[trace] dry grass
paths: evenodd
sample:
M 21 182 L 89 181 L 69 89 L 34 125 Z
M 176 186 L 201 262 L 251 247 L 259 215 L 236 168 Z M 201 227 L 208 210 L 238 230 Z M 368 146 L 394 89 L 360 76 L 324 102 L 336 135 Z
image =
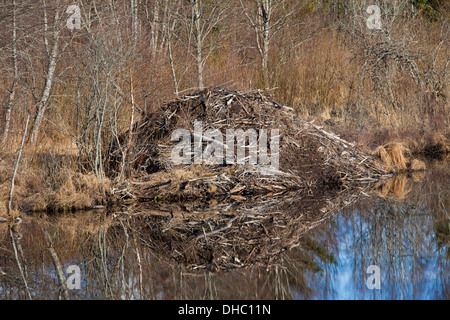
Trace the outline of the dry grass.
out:
M 398 172 L 405 171 L 408 167 L 408 158 L 411 153 L 409 149 L 401 142 L 392 142 L 394 143 L 389 143 L 385 145 L 380 146 L 375 150 L 374 155 L 378 157 L 382 161 L 388 172 Z
M 105 185 L 102 185 L 101 181 L 92 173 L 84 174 L 67 170 L 65 178 L 58 189 L 54 191 L 54 202 L 49 201 L 49 204 L 56 209 L 61 208 L 66 208 L 70 210 L 86 209 L 90 208 L 99 203 L 103 203 L 104 195 L 103 189 L 108 190 L 110 185 L 107 179 Z
M 387 169 L 388 170 L 392 170 L 392 162 L 390 154 L 388 152 L 384 146 L 380 146 L 374 151 L 374 155 L 378 157 Z
M 110 189 L 110 181 L 105 178 L 104 183 L 92 173 L 83 174 L 68 168 L 59 168 L 56 170 L 49 171 L 41 167 L 34 167 L 29 159 L 24 161 L 18 172 L 15 182 L 15 186 L 13 198 L 13 207 L 25 212 L 36 211 L 69 211 L 92 208 L 95 205 L 104 203 L 105 199 L 105 193 Z M 8 198 L 11 185 L 12 168 L 12 164 L 4 162 L 0 167 L 0 217 L 5 210 L 3 207 Z
M 425 163 L 419 159 L 413 158 L 413 153 L 406 143 L 400 142 L 391 142 L 377 147 L 373 154 L 381 160 L 385 167 L 388 172 L 393 173 L 403 172 L 410 171 L 422 171 L 426 169 Z M 414 147 L 414 144 L 410 142 L 408 145 Z
M 393 166 L 399 169 L 400 170 L 405 170 L 407 167 L 407 162 L 406 157 L 410 154 L 410 150 L 401 143 L 391 143 L 388 149 L 389 154 L 390 154 Z

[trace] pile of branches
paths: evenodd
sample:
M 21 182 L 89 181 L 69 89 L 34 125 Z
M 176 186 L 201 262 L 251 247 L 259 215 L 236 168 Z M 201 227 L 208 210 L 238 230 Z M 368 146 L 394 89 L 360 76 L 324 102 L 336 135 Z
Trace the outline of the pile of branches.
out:
M 149 114 L 134 125 L 133 132 L 133 145 L 129 158 L 134 157 L 134 177 L 126 182 L 115 186 L 113 194 L 120 199 L 133 198 L 141 200 L 155 199 L 157 197 L 174 200 L 208 196 L 245 196 L 266 193 L 276 193 L 280 190 L 289 191 L 309 188 L 313 186 L 344 186 L 366 181 L 373 181 L 386 173 L 383 167 L 375 158 L 359 149 L 352 143 L 347 141 L 315 124 L 301 119 L 293 109 L 276 103 L 260 90 L 244 92 L 230 91 L 219 88 L 205 90 L 177 99 L 162 106 L 160 111 Z M 224 133 L 228 129 L 279 130 L 279 167 L 268 175 L 259 164 L 232 165 L 226 164 L 212 166 L 204 164 L 180 165 L 173 165 L 170 152 L 176 143 L 170 139 L 174 130 L 182 128 L 194 133 L 194 125 L 195 121 L 201 121 L 204 130 L 217 129 Z M 116 165 L 112 161 L 111 168 Z

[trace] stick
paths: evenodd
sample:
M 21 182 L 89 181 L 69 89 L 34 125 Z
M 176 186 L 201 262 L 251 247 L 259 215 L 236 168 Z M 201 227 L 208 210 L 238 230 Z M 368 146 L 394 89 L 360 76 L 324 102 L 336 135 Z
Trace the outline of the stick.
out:
M 19 164 L 20 159 L 24 144 L 28 126 L 29 120 L 29 115 L 28 115 L 25 127 L 24 133 L 22 139 L 21 144 L 15 165 L 13 174 L 11 184 L 7 209 L 7 213 L 9 217 L 11 213 L 12 201 L 14 187 L 15 177 L 18 170 Z

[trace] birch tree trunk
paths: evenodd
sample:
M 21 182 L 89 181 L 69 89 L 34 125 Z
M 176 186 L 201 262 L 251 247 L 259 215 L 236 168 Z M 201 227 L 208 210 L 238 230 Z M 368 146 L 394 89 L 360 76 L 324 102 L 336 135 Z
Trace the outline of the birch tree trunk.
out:
M 261 52 L 264 87 L 269 87 L 269 74 L 268 65 L 269 55 L 270 35 L 269 31 L 270 29 L 270 25 L 272 9 L 272 5 L 271 0 L 260 0 L 259 3 L 258 10 L 260 23 L 259 23 L 261 30 L 260 32 L 262 40 L 262 48 Z
M 269 53 L 271 33 L 271 17 L 273 9 L 273 5 L 272 0 L 255 0 L 256 4 L 256 17 L 253 17 L 247 12 L 248 8 L 244 4 L 243 0 L 240 0 L 241 5 L 244 13 L 248 21 L 249 21 L 255 32 L 255 37 L 256 41 L 257 49 L 260 55 L 261 60 L 261 64 L 263 79 L 263 84 L 265 88 L 269 87 L 269 74 L 268 67 Z
M 151 43 L 150 41 L 151 51 L 154 56 L 155 55 L 157 51 L 158 40 L 159 34 L 159 19 L 160 5 L 159 0 L 155 0 L 157 1 L 154 1 L 153 16 L 151 24 L 151 31 L 150 29 L 151 37 Z
M 203 32 L 201 20 L 200 0 L 192 0 L 192 8 L 194 28 L 195 46 L 195 58 L 197 67 L 198 81 L 198 86 L 200 90 L 204 88 L 203 77 L 203 66 L 204 66 L 202 54 L 203 46 Z
M 31 143 L 35 143 L 37 139 L 44 116 L 46 110 L 47 104 L 53 84 L 54 80 L 54 76 L 58 58 L 58 52 L 59 30 L 58 26 L 59 18 L 59 14 L 56 10 L 55 16 L 53 36 L 53 44 L 52 49 L 49 56 L 49 61 L 46 74 L 46 78 L 45 85 L 38 103 L 36 107 L 36 113 L 31 134 L 30 141 Z
M 5 125 L 2 136 L 1 140 L 1 144 L 4 145 L 6 144 L 10 129 L 11 116 L 12 112 L 12 107 L 14 102 L 15 94 L 17 86 L 18 78 L 18 74 L 17 51 L 17 43 L 16 45 L 17 38 L 16 15 L 16 1 L 14 0 L 12 2 L 13 9 L 12 16 L 12 48 L 13 70 L 14 74 L 13 77 L 13 81 L 8 100 L 6 107 L 5 118 Z
M 13 174 L 11 181 L 11 184 L 9 196 L 7 208 L 8 215 L 12 214 L 11 213 L 12 207 L 12 201 L 15 183 L 15 179 L 19 166 L 19 164 L 23 149 L 26 135 L 27 134 L 29 119 L 29 115 L 27 118 L 25 127 L 22 139 L 20 148 L 19 149 L 17 158 L 14 169 Z
M 139 25 L 138 16 L 138 4 L 137 0 L 130 0 L 131 9 L 132 21 L 132 32 L 133 42 L 133 46 L 134 48 L 137 44 L 138 30 Z
M 198 79 L 197 80 L 199 90 L 204 88 L 204 68 L 207 61 L 212 52 L 214 51 L 217 45 L 217 37 L 214 33 L 215 28 L 225 28 L 225 24 L 221 24 L 227 15 L 229 7 L 229 3 L 226 1 L 221 2 L 221 1 L 214 2 L 197 0 L 192 0 L 190 1 L 192 13 L 191 18 L 192 22 L 192 34 L 194 39 L 193 44 L 194 49 L 193 53 L 196 65 Z M 225 37 L 224 33 L 222 30 L 220 37 Z
M 130 126 L 129 124 L 128 141 L 127 139 L 125 150 L 122 151 L 122 160 L 121 167 L 119 175 L 118 180 L 121 181 L 124 175 L 126 163 L 126 158 L 131 146 L 133 133 L 133 129 L 135 109 L 134 89 L 133 84 L 133 69 L 130 65 L 130 91 L 131 107 Z M 137 42 L 138 21 L 137 16 L 138 12 L 138 8 L 136 0 L 130 0 L 132 8 L 132 24 L 133 46 L 133 55 L 135 50 Z
M 300 22 L 292 22 L 297 12 L 307 5 L 307 3 L 282 0 L 258 0 L 248 1 L 254 5 L 245 4 L 245 0 L 240 0 L 243 13 L 253 29 L 255 33 L 256 46 L 261 60 L 261 71 L 263 79 L 263 86 L 267 88 L 270 86 L 270 74 L 269 70 L 270 48 L 273 42 L 273 38 L 283 30 L 289 26 L 293 27 Z M 297 46 L 311 38 L 311 34 L 306 36 L 299 35 L 298 39 L 293 40 L 288 46 L 280 51 L 288 50 Z

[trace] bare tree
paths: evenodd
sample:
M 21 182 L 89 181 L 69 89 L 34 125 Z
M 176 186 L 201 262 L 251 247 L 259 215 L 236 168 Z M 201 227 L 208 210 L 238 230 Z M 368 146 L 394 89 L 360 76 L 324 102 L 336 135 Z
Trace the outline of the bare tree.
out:
M 180 89 L 180 80 L 184 75 L 188 69 L 187 63 L 178 76 L 177 74 L 176 65 L 173 49 L 174 38 L 179 37 L 175 33 L 175 28 L 181 21 L 179 12 L 181 8 L 179 0 L 171 1 L 167 0 L 165 3 L 164 17 L 161 28 L 163 41 L 161 42 L 161 46 L 166 45 L 167 50 L 167 54 L 169 61 L 171 71 L 171 75 L 174 87 L 174 94 L 178 97 Z
M 229 3 L 225 1 L 213 1 L 191 0 L 189 2 L 190 15 L 188 12 L 183 17 L 185 25 L 189 28 L 188 43 L 193 49 L 192 54 L 195 60 L 197 75 L 197 85 L 199 89 L 204 89 L 204 68 L 207 61 L 211 54 L 215 49 L 217 45 L 217 37 L 219 36 L 214 30 L 224 27 L 221 24 L 225 18 L 229 7 Z M 221 29 L 220 36 L 224 36 L 224 30 Z
M 134 119 L 135 109 L 135 100 L 133 78 L 133 69 L 134 68 L 130 67 L 130 90 L 131 110 L 130 123 L 128 131 L 128 139 L 124 150 L 122 150 L 122 161 L 118 179 L 120 181 L 124 174 L 126 163 L 126 158 L 131 146 L 132 140 Z M 138 6 L 136 0 L 131 0 L 132 28 L 133 47 L 132 51 L 134 52 L 137 43 L 138 33 Z
M 12 47 L 11 54 L 13 62 L 13 78 L 11 88 L 9 94 L 9 98 L 6 106 L 5 115 L 5 124 L 1 140 L 2 145 L 6 144 L 7 139 L 9 134 L 10 128 L 12 109 L 16 92 L 18 82 L 19 78 L 18 69 L 17 43 L 17 36 L 16 13 L 16 1 L 12 0 Z
M 370 15 L 366 11 L 371 3 L 364 1 L 351 1 L 350 10 L 353 18 L 341 23 L 342 28 L 350 34 L 356 47 L 354 58 L 361 63 L 362 67 L 359 75 L 361 83 L 367 79 L 372 82 L 375 95 L 373 103 L 384 106 L 384 113 L 393 128 L 392 111 L 398 111 L 404 107 L 396 91 L 396 87 L 399 82 L 399 77 L 408 77 L 420 92 L 424 91 L 423 77 L 418 63 L 427 53 L 419 47 L 415 45 L 418 39 L 417 29 L 420 22 L 419 13 L 415 11 L 408 1 L 404 0 L 392 1 L 384 0 L 378 2 L 380 13 L 380 28 L 371 29 L 366 25 Z M 360 92 L 360 97 L 367 96 Z M 419 100 L 417 104 L 423 104 Z
M 75 69 L 72 77 L 77 79 L 77 89 L 71 100 L 77 110 L 76 117 L 76 132 L 74 136 L 79 152 L 80 163 L 87 169 L 93 171 L 99 179 L 104 179 L 105 173 L 104 163 L 108 160 L 110 156 L 107 151 L 110 144 L 115 143 L 119 150 L 118 161 L 119 180 L 124 174 L 133 130 L 129 130 L 127 138 L 122 139 L 122 133 L 133 126 L 137 106 L 135 95 L 134 66 L 136 49 L 140 39 L 139 33 L 138 4 L 137 0 L 129 0 L 131 2 L 118 4 L 119 8 L 110 3 L 100 7 L 98 1 L 86 2 L 82 8 L 82 16 L 84 23 L 84 27 L 82 35 L 82 50 L 77 57 L 80 67 Z
M 26 135 L 28 129 L 29 117 L 27 117 L 27 118 L 21 144 L 18 153 L 17 159 L 15 164 L 13 173 L 11 181 L 11 186 L 8 201 L 7 209 L 8 215 L 11 215 L 12 207 L 12 201 L 15 183 L 15 180 L 16 176 L 19 166 L 19 164 L 23 149 Z
M 252 1 L 239 0 L 242 8 L 243 13 L 255 33 L 256 45 L 261 61 L 261 66 L 263 78 L 263 84 L 267 89 L 270 85 L 269 76 L 269 69 L 270 51 L 272 40 L 284 29 L 288 27 L 295 27 L 299 22 L 292 22 L 292 20 L 300 10 L 307 3 L 297 3 L 291 4 L 290 1 L 282 0 L 250 0 Z M 305 41 L 311 38 L 311 34 L 297 38 L 294 42 L 290 44 L 291 48 L 299 45 Z
M 7 60 L 12 60 L 12 83 L 11 88 L 8 92 L 8 100 L 5 110 L 5 124 L 0 137 L 1 141 L 5 144 L 10 133 L 13 114 L 14 106 L 20 103 L 25 111 L 29 112 L 27 105 L 34 105 L 34 120 L 31 124 L 30 134 L 28 138 L 30 142 L 35 142 L 40 130 L 51 96 L 51 92 L 58 77 L 56 73 L 57 63 L 71 38 L 62 46 L 60 39 L 60 29 L 61 17 L 60 12 L 66 8 L 64 5 L 53 1 L 50 5 L 45 1 L 38 3 L 31 1 L 23 1 L 11 0 L 10 10 L 4 10 L 9 6 L 1 7 L 7 18 L 11 16 L 11 27 L 5 28 L 12 34 L 11 41 L 3 49 L 11 53 Z M 25 94 L 18 97 L 17 90 Z M 5 58 L 4 54 L 1 58 Z
M 153 15 L 151 19 L 151 33 L 150 46 L 152 50 L 152 54 L 156 54 L 158 46 L 158 41 L 160 30 L 160 16 L 161 4 L 159 0 L 155 0 L 157 1 L 153 1 Z M 166 2 L 169 3 L 169 1 Z
M 45 76 L 45 84 L 43 88 L 39 99 L 36 104 L 36 112 L 31 132 L 30 141 L 33 144 L 37 139 L 44 116 L 52 87 L 53 87 L 55 78 L 55 73 L 57 62 L 59 58 L 59 46 L 60 28 L 59 30 L 60 15 L 58 10 L 55 10 L 52 36 L 53 44 L 51 49 L 48 53 L 48 64 Z M 47 21 L 47 8 L 45 0 L 43 5 L 44 17 L 43 21 L 44 25 L 44 28 L 47 29 L 48 22 Z M 47 48 L 48 41 L 47 34 L 44 35 L 44 40 Z

